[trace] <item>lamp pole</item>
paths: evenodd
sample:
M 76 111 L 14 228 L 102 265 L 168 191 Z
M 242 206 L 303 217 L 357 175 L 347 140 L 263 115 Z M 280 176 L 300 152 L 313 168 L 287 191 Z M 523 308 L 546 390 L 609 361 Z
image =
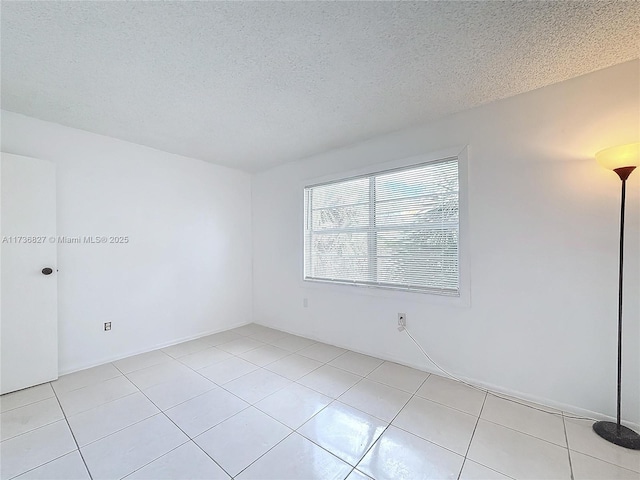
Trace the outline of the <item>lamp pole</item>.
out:
M 616 423 L 605 421 L 596 422 L 593 426 L 593 430 L 600 436 L 606 440 L 620 446 L 631 449 L 640 450 L 640 435 L 631 429 L 621 424 L 621 393 L 622 371 L 622 321 L 623 299 L 623 274 L 624 240 L 625 202 L 626 192 L 626 182 L 629 176 L 636 167 L 633 166 L 615 168 L 614 170 L 620 178 L 622 183 L 621 194 L 620 231 L 619 256 L 619 270 L 618 319 L 618 351 L 617 374 L 617 412 Z

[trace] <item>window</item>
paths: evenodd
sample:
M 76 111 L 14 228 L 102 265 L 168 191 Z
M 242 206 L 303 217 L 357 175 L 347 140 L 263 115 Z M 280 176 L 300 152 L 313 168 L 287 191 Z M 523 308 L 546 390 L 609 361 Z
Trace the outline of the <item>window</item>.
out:
M 304 279 L 311 280 L 392 288 L 459 296 L 459 201 L 458 158 L 454 157 L 428 163 L 322 184 L 305 187 Z

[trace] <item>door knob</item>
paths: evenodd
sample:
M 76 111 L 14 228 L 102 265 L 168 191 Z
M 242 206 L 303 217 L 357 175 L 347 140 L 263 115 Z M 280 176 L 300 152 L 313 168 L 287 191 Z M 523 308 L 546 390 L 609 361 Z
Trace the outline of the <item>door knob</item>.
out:
M 47 267 L 46 267 L 42 269 L 41 273 L 45 275 L 49 275 L 54 271 L 51 268 Z

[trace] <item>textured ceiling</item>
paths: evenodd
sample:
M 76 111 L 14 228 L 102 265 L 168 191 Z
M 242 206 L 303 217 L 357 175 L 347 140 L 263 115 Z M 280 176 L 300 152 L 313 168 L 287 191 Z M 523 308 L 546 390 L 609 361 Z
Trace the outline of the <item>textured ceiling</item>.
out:
M 638 57 L 640 33 L 640 3 L 634 2 L 337 2 L 1 2 L 2 108 L 34 117 L 237 168 L 254 171 L 524 92 Z

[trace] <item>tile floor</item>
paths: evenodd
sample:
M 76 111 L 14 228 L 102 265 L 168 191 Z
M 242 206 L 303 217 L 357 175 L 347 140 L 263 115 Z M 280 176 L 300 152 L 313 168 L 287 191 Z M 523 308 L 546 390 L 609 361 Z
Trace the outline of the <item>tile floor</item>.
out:
M 56 381 L 0 397 L 1 414 L 0 479 L 229 479 L 396 479 L 640 479 L 640 453 L 620 448 L 603 441 L 592 432 L 590 423 L 547 413 L 482 392 L 441 377 L 253 324 L 61 377 Z

